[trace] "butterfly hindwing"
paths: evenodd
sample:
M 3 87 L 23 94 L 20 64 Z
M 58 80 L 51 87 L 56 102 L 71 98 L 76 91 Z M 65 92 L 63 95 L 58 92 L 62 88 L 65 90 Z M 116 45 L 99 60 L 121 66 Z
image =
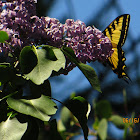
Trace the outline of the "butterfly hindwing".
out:
M 104 35 L 108 37 L 111 41 L 113 48 L 114 51 L 111 57 L 108 58 L 108 62 L 110 66 L 111 66 L 113 71 L 117 74 L 119 78 L 129 79 L 129 78 L 125 72 L 125 67 L 126 67 L 125 63 L 124 63 L 126 59 L 124 53 L 123 49 L 122 51 L 122 47 L 124 44 L 127 36 L 128 26 L 129 28 L 130 15 L 126 14 L 124 15 L 122 15 L 118 17 L 103 31 Z

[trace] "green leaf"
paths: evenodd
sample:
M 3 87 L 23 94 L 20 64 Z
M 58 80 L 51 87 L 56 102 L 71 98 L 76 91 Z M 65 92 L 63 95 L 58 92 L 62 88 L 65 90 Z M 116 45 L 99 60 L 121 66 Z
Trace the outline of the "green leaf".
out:
M 88 103 L 83 97 L 78 96 L 76 97 L 75 97 L 70 100 L 66 103 L 66 106 L 78 120 L 83 130 L 84 134 L 84 136 L 85 140 L 87 140 L 88 135 L 88 131 L 87 120 L 90 110 L 90 105 Z
M 75 55 L 73 50 L 72 49 L 72 48 L 67 47 L 63 47 L 62 50 L 65 55 L 73 62 L 75 63 L 85 76 L 88 80 L 93 88 L 98 91 L 101 92 L 101 89 L 99 81 L 95 71 L 94 70 L 91 66 L 84 64 L 78 61 Z
M 47 47 L 43 47 L 44 50 L 45 48 L 47 52 L 47 56 L 46 57 L 51 60 L 54 61 L 58 60 L 57 59 L 53 51 L 53 47 L 50 48 L 48 45 Z
M 0 31 L 0 43 L 4 43 L 5 41 L 9 39 L 7 32 L 3 31 Z
M 60 49 L 56 48 L 52 48 L 46 49 L 48 48 L 36 49 L 34 46 L 33 50 L 34 48 L 34 53 L 36 56 L 37 60 L 37 64 L 30 73 L 24 75 L 36 84 L 39 85 L 43 83 L 44 81 L 45 80 L 49 78 L 51 76 L 52 72 L 53 71 L 54 71 L 58 72 L 60 69 L 65 67 L 65 58 L 63 54 Z M 21 64 L 23 59 L 24 62 L 24 60 L 26 55 L 22 55 Z M 30 67 L 30 64 L 29 63 L 25 63 L 27 64 L 23 64 L 26 65 L 28 67 Z M 21 66 L 22 68 L 22 63 Z M 56 60 L 55 58 L 56 56 Z
M 30 73 L 37 64 L 37 63 L 36 48 L 33 46 L 27 46 L 23 48 L 20 54 L 20 58 L 19 56 L 20 59 L 19 59 L 22 72 L 25 74 L 26 74 Z
M 15 118 L 12 119 L 8 118 L 5 122 L 1 122 L 0 125 L 0 140 L 20 140 L 23 135 L 25 132 L 27 128 L 27 123 L 21 123 Z
M 74 60 L 71 61 L 75 61 L 76 64 L 78 60 L 79 59 L 77 59 L 75 54 L 72 48 L 68 47 L 64 47 L 63 46 L 62 51 L 69 56 L 67 57 L 71 57 L 69 58 Z
M 101 118 L 107 118 L 107 120 L 110 116 L 111 117 L 112 112 L 112 108 L 110 104 L 107 100 L 103 100 L 99 101 L 96 105 L 96 109 L 95 107 L 96 111 L 96 114 Z
M 112 115 L 110 118 L 111 121 L 118 127 L 123 127 L 124 129 L 125 123 L 123 121 L 123 117 L 122 117 L 118 115 Z
M 43 121 L 47 121 L 49 120 L 51 116 L 55 114 L 57 110 L 57 107 L 55 103 L 48 97 L 44 95 L 43 95 L 39 98 L 30 100 L 22 99 L 15 99 L 11 97 L 10 96 L 7 100 L 7 102 L 10 107 L 18 112 L 28 115 L 32 116 L 39 119 Z
M 92 87 L 96 90 L 100 92 L 102 92 L 101 89 L 100 84 L 98 78 L 98 76 L 97 76 L 95 71 L 91 66 L 81 63 L 80 62 L 78 66 L 79 68 L 83 73 L 90 83 Z
M 99 123 L 99 127 L 97 131 L 97 132 L 101 140 L 106 140 L 107 136 L 107 126 L 108 128 L 107 120 L 103 118 Z
M 18 93 L 17 91 L 16 91 L 12 93 L 7 95 L 7 96 L 2 97 L 0 100 L 1 101 L 14 95 Z

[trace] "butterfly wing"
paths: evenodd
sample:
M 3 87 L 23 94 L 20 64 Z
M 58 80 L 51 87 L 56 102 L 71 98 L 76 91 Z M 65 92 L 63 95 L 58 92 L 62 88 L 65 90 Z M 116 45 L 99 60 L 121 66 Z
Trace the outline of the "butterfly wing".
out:
M 128 79 L 130 79 L 127 75 L 125 71 L 126 66 L 124 62 L 125 62 L 126 58 L 125 57 L 123 49 L 122 51 L 122 46 L 124 45 L 127 35 L 129 24 L 130 19 L 130 15 L 129 14 L 125 14 L 123 15 L 122 15 L 118 17 L 103 31 L 104 35 L 108 37 L 111 41 L 113 48 L 114 51 L 111 57 L 108 58 L 108 62 L 110 66 L 111 66 L 113 71 L 117 74 L 119 78 Z

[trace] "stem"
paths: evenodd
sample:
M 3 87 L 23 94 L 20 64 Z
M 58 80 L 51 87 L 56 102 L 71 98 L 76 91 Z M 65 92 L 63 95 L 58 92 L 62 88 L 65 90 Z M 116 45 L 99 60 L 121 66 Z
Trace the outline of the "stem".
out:
M 9 49 L 12 49 L 12 46 L 14 49 L 14 46 L 13 46 L 9 43 L 6 41 L 3 42 L 6 44 L 7 44 Z M 12 51 L 11 53 L 14 57 L 16 60 L 16 57 L 14 53 Z
M 13 112 L 12 111 L 8 118 L 9 120 L 11 116 L 12 116 Z
M 15 69 L 19 63 L 19 61 L 16 61 L 15 65 L 14 66 Z
M 126 89 L 123 89 L 123 93 L 124 101 L 124 107 L 126 115 L 128 114 L 127 99 Z
M 13 95 L 17 93 L 17 91 L 15 92 L 10 94 L 6 96 L 1 99 L 0 100 L 1 101 L 7 98 L 12 96 Z
M 49 97 L 49 98 L 58 102 L 65 106 L 65 104 L 58 100 L 52 97 Z
M 12 46 L 13 47 L 11 44 L 6 41 L 4 41 L 4 43 L 10 46 L 10 50 Z

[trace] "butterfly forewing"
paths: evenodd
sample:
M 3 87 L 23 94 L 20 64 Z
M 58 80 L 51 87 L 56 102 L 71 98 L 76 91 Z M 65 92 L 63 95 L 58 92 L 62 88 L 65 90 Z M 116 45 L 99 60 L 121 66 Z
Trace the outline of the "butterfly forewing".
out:
M 130 15 L 126 14 L 124 15 L 122 15 L 116 18 L 103 32 L 111 41 L 113 48 L 114 51 L 111 57 L 109 57 L 108 62 L 112 68 L 113 71 L 117 74 L 119 78 L 125 78 L 129 79 L 129 78 L 125 72 L 125 68 L 126 66 L 124 62 L 126 60 L 124 55 L 124 51 L 122 50 L 122 46 L 124 45 L 126 38 L 129 25 L 130 17 Z

